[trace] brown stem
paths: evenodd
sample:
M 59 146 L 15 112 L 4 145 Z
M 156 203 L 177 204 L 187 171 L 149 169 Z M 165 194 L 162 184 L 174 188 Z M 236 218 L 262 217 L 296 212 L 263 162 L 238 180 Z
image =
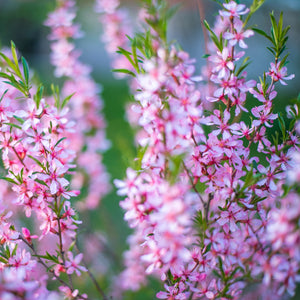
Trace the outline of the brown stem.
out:
M 21 163 L 24 167 L 27 172 L 29 171 L 29 170 L 25 164 L 23 159 L 21 158 L 14 147 L 12 147 L 13 150 L 15 154 Z
M 104 292 L 104 291 L 100 286 L 95 277 L 90 270 L 87 264 L 83 258 L 82 261 L 82 262 L 85 267 L 87 270 L 87 272 L 92 281 L 96 288 L 99 293 L 104 300 L 108 300 L 108 298 Z M 75 242 L 75 246 L 78 252 L 81 253 L 81 251 L 79 250 L 77 242 Z
M 199 192 L 196 187 L 190 174 L 189 173 L 188 169 L 187 168 L 184 163 L 183 161 L 183 166 L 188 176 L 193 189 L 195 191 L 199 198 L 203 206 L 205 207 L 206 204 Z
M 68 283 L 55 274 L 54 270 L 49 268 L 47 264 L 42 260 L 40 256 L 37 252 L 33 244 L 28 242 L 27 240 L 20 235 L 19 238 L 21 240 L 31 249 L 35 257 L 37 257 L 38 262 L 45 267 L 46 271 L 50 273 L 52 277 L 59 281 L 59 282 L 65 286 L 66 286 L 73 292 L 75 288 Z M 84 299 L 82 295 L 80 294 L 79 294 L 73 299 L 80 299 L 78 300 Z M 84 298 L 87 300 L 88 300 L 88 298 Z
M 60 213 L 59 215 L 57 215 L 58 230 L 59 242 L 59 247 L 60 255 L 62 259 L 63 265 L 66 266 L 66 262 L 63 247 L 62 234 L 60 221 L 61 219 Z M 69 283 L 73 290 L 73 285 L 72 278 L 70 274 L 68 274 Z M 57 207 L 61 206 L 60 205 L 60 202 L 55 194 L 55 202 Z
M 209 211 L 211 200 L 212 202 L 213 196 L 210 192 L 209 196 L 207 204 L 206 202 L 204 207 L 205 209 L 205 219 L 207 223 L 208 221 Z
M 73 288 L 66 282 L 54 273 L 54 271 L 48 267 L 46 263 L 42 260 L 40 256 L 37 252 L 33 244 L 31 243 L 30 243 L 20 235 L 19 238 L 21 240 L 31 249 L 35 257 L 37 257 L 38 262 L 42 265 L 50 272 L 52 276 L 56 279 L 62 284 L 68 287 L 73 291 Z

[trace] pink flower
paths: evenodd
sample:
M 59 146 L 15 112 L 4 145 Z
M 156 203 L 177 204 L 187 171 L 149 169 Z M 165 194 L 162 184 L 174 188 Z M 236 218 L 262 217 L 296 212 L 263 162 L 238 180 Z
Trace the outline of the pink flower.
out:
M 254 33 L 253 31 L 249 29 L 244 31 L 243 24 L 241 21 L 236 19 L 234 25 L 234 31 L 233 33 L 229 32 L 225 32 L 223 37 L 228 40 L 229 40 L 229 44 L 232 46 L 234 46 L 238 43 L 241 48 L 248 48 L 248 47 L 244 41 L 245 38 L 248 38 L 254 35 Z
M 228 48 L 226 47 L 224 47 L 222 52 L 221 54 L 218 50 L 217 53 L 217 55 L 211 56 L 210 55 L 209 60 L 215 64 L 214 69 L 213 67 L 212 72 L 218 72 L 218 76 L 219 78 L 228 77 L 230 73 L 231 70 L 232 72 L 234 68 L 234 64 L 232 60 L 230 59 L 234 59 L 229 55 L 231 55 Z
M 184 300 L 188 299 L 188 293 L 186 293 L 184 292 L 185 286 L 183 282 L 178 282 L 180 283 L 177 283 L 173 286 L 164 285 L 167 292 L 162 292 L 162 291 L 156 294 L 156 297 L 159 299 L 166 299 L 171 300 L 175 299 Z
M 283 80 L 290 80 L 294 78 L 296 76 L 293 74 L 287 76 L 287 68 L 285 67 L 280 66 L 280 62 L 275 63 L 277 64 L 271 63 L 269 72 L 266 74 L 268 75 L 275 81 L 273 82 L 281 81 L 279 82 L 283 85 L 287 85 L 287 83 Z
M 30 231 L 27 228 L 23 227 L 22 226 L 22 231 L 24 238 L 30 243 L 28 244 L 32 244 L 32 239 L 35 239 L 39 237 L 36 235 L 31 235 Z
M 87 299 L 87 295 L 85 294 L 84 294 L 80 296 L 79 297 L 79 293 L 78 289 L 73 290 L 73 291 L 67 286 L 60 286 L 59 289 L 64 295 L 64 299 L 68 299 L 70 300 L 74 299 L 83 300 Z
M 76 272 L 77 276 L 79 276 L 81 275 L 81 271 L 83 272 L 87 272 L 87 269 L 84 267 L 79 265 L 83 257 L 83 254 L 81 253 L 74 257 L 73 256 L 72 252 L 68 251 L 67 254 L 68 260 L 66 261 L 66 265 L 65 265 L 67 270 L 67 274 L 71 274 L 74 272 Z
M 272 127 L 273 120 L 275 120 L 278 118 L 277 114 L 275 114 L 271 113 L 271 108 L 267 108 L 263 105 L 260 106 L 252 108 L 251 112 L 256 119 L 252 122 L 252 125 L 256 127 L 263 125 L 268 127 Z
M 97 0 L 96 3 L 96 11 L 101 13 L 105 12 L 107 14 L 111 14 L 115 12 L 117 8 L 120 4 L 119 0 Z
M 66 187 L 70 183 L 62 176 L 68 171 L 68 167 L 61 164 L 58 160 L 54 160 L 50 166 L 49 171 L 46 175 L 45 173 L 38 174 L 38 178 L 45 181 L 46 182 L 50 185 L 50 191 L 52 195 L 56 194 L 59 190 L 62 187 Z
M 234 1 L 230 1 L 229 3 L 223 3 L 223 5 L 226 10 L 219 11 L 219 13 L 221 16 L 228 17 L 238 17 L 241 15 L 243 15 L 249 12 L 249 9 L 247 8 L 245 9 L 246 6 L 242 4 L 238 4 Z
M 114 181 L 115 186 L 118 188 L 118 195 L 124 195 L 134 193 L 137 191 L 141 182 L 138 178 L 137 173 L 133 170 L 130 168 L 129 167 L 126 171 L 126 173 L 127 177 L 125 181 L 123 181 L 116 179 Z

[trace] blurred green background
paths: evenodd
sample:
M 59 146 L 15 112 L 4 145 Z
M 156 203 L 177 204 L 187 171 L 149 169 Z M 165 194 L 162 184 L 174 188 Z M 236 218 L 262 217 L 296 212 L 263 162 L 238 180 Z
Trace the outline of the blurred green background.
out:
M 96 15 L 93 11 L 94 1 L 88 0 L 78 0 L 78 21 L 86 35 L 75 43 L 82 52 L 81 60 L 93 67 L 93 76 L 96 82 L 102 86 L 102 97 L 105 103 L 104 112 L 107 123 L 107 136 L 113 145 L 104 156 L 104 162 L 112 179 L 124 177 L 126 168 L 131 165 L 136 153 L 133 140 L 133 134 L 125 119 L 125 105 L 129 98 L 126 81 L 115 80 L 110 70 L 109 59 L 100 40 L 101 28 Z M 53 68 L 49 62 L 49 43 L 46 38 L 50 31 L 43 24 L 48 13 L 55 8 L 55 0 L 0 0 L 0 43 L 2 47 L 10 45 L 10 39 L 14 41 L 19 51 L 27 60 L 38 78 L 43 82 L 48 90 L 52 81 L 60 85 L 62 81 L 53 77 Z M 299 92 L 300 43 L 300 0 L 268 0 L 250 22 L 251 26 L 256 24 L 268 32 L 270 27 L 269 14 L 273 9 L 278 17 L 279 11 L 284 11 L 285 24 L 291 24 L 290 37 L 288 44 L 290 55 L 289 73 L 295 73 L 296 77 L 288 86 L 281 88 L 277 101 L 276 110 L 281 111 Z M 122 261 L 121 254 L 126 248 L 126 236 L 131 232 L 123 220 L 123 214 L 118 204 L 120 200 L 114 188 L 112 192 L 103 200 L 99 209 L 82 215 L 84 225 L 81 231 L 99 230 L 105 234 L 109 248 L 117 258 L 113 264 L 113 270 L 110 275 L 117 275 L 121 268 Z M 205 61 L 202 57 L 204 53 L 203 37 L 196 0 L 183 1 L 183 7 L 171 22 L 169 33 L 170 39 L 176 38 L 182 46 L 191 56 L 198 59 L 198 72 Z M 260 35 L 250 39 L 248 43 L 249 47 L 248 53 L 252 58 L 252 63 L 249 68 L 249 77 L 255 79 L 267 69 L 272 56 L 267 53 L 265 40 Z M 126 299 L 153 299 L 160 286 L 153 280 L 151 287 L 136 293 L 127 293 Z M 213 18 L 218 8 L 213 1 L 202 0 L 205 10 L 205 16 L 210 24 L 214 23 Z M 131 16 L 135 17 L 136 7 L 139 1 L 121 1 L 122 5 L 128 10 Z M 108 281 L 104 277 L 99 279 L 106 288 Z M 93 287 L 86 283 L 84 287 L 94 293 Z M 240 1 L 247 4 L 252 1 Z

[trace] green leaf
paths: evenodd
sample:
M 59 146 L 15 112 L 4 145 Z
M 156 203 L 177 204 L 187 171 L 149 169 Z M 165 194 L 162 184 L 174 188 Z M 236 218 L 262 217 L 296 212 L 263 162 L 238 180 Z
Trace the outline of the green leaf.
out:
M 0 176 L 0 179 L 5 180 L 16 185 L 19 185 L 16 181 L 11 178 L 7 177 L 4 177 Z
M 44 88 L 45 87 L 41 84 L 40 84 L 35 95 L 34 96 L 34 100 L 36 104 L 37 109 L 39 109 L 40 102 L 43 96 Z
M 222 276 L 222 278 L 224 281 L 226 277 L 223 267 L 223 262 L 220 256 L 218 256 L 219 268 L 220 271 Z
M 287 64 L 287 61 L 286 61 L 289 55 L 289 53 L 285 55 L 282 59 L 280 63 L 279 68 L 280 69 Z
M 0 262 L 3 262 L 1 263 L 7 264 L 8 260 L 2 256 L 0 256 Z
M 22 127 L 17 125 L 13 123 L 2 123 L 11 127 L 12 127 L 20 129 L 22 129 Z
M 223 277 L 214 269 L 213 268 L 212 272 L 214 276 L 221 279 Z
M 30 155 L 28 155 L 28 157 L 35 161 L 45 172 L 47 172 L 46 167 L 36 158 Z
M 253 0 L 253 2 L 251 6 L 250 7 L 250 11 L 245 21 L 244 22 L 244 26 L 243 24 L 244 28 L 248 22 L 253 14 L 261 7 L 266 0 Z
M 123 55 L 127 58 L 130 63 L 134 68 L 137 72 L 139 72 L 138 67 L 135 63 L 131 56 L 132 56 L 132 53 L 120 47 L 117 48 L 120 49 L 116 52 Z M 122 68 L 121 70 L 123 70 Z
M 252 28 L 252 30 L 259 34 L 263 36 L 272 42 L 272 39 L 267 33 L 260 29 L 256 28 Z
M 289 193 L 293 187 L 285 184 L 281 187 L 283 187 L 284 194 L 283 192 L 282 198 L 286 197 Z
M 254 197 L 252 198 L 250 203 L 253 204 L 257 204 L 257 203 L 262 201 L 266 199 L 266 197 L 259 197 L 255 195 L 256 196 L 252 196 Z
M 24 119 L 14 115 L 13 116 L 19 123 L 23 124 L 25 122 Z
M 169 180 L 171 184 L 175 184 L 175 183 L 178 178 L 178 176 L 180 172 L 182 169 L 182 165 L 184 157 L 184 156 L 182 153 L 181 155 L 171 156 L 169 159 L 169 167 L 170 173 Z
M 68 103 L 73 96 L 73 95 L 77 93 L 76 92 L 72 93 L 72 94 L 68 96 L 62 101 L 61 108 L 64 108 Z
M 76 243 L 76 241 L 73 241 L 69 247 L 68 251 L 71 251 L 69 252 L 73 251 L 73 249 Z
M 47 187 L 48 189 L 49 187 L 45 182 L 41 180 L 36 178 L 34 181 L 35 181 L 42 185 Z
M 179 4 L 174 5 L 167 10 L 166 15 L 166 19 L 168 20 L 172 18 L 177 12 L 182 5 L 182 4 L 179 3 Z
M 11 41 L 11 50 L 14 62 L 16 67 L 17 67 L 19 66 L 18 61 L 18 56 L 16 51 L 16 47 L 13 41 Z
M 289 127 L 289 131 L 292 131 L 294 128 L 296 123 L 296 119 L 292 119 L 290 122 Z
M 5 95 L 8 91 L 8 89 L 6 89 L 3 93 L 0 99 L 0 103 L 2 101 Z
M 286 127 L 284 119 L 282 115 L 283 114 L 279 112 L 278 114 L 278 118 L 279 126 L 281 130 L 284 142 L 286 139 Z
M 207 21 L 205 19 L 203 22 L 204 25 L 210 33 L 211 38 L 212 40 L 215 44 L 219 51 L 222 52 L 223 48 L 223 45 L 216 35 L 210 27 Z M 222 40 L 222 37 L 220 37 L 220 40 Z
M 64 138 L 59 139 L 56 143 L 54 147 L 54 148 L 58 146 L 62 141 L 66 139 L 66 137 L 62 137 Z
M 23 68 L 24 77 L 25 81 L 27 87 L 29 87 L 29 69 L 28 64 L 25 58 L 23 57 L 21 57 Z
M 18 245 L 19 244 L 16 244 L 12 252 L 11 251 L 11 256 L 15 256 L 17 251 Z
M 58 259 L 55 255 L 52 255 L 47 252 L 46 251 L 46 255 L 31 255 L 33 256 L 45 259 L 46 260 L 55 262 L 56 264 L 60 264 L 59 260 Z
M 129 70 L 125 69 L 113 69 L 112 72 L 115 72 L 128 74 L 134 77 L 136 77 L 136 74 Z
M 21 75 L 21 74 L 18 67 L 16 67 L 14 63 L 6 56 L 2 53 L 0 51 L 0 55 L 4 60 L 8 66 L 11 70 L 7 70 L 10 72 L 14 72 L 19 78 Z
M 134 169 L 138 171 L 141 169 L 142 161 L 143 158 L 148 148 L 148 145 L 144 146 L 146 147 L 141 147 L 141 145 L 138 149 L 138 152 L 137 157 L 135 161 L 135 164 Z
M 58 110 L 60 107 L 60 101 L 59 86 L 55 86 L 54 84 L 51 84 L 51 88 L 52 92 L 55 102 L 55 106 Z
M 0 77 L 5 78 L 11 80 L 15 79 L 14 78 L 14 76 L 13 75 L 9 75 L 3 72 L 0 72 Z
M 251 58 L 247 57 L 243 60 L 243 61 L 240 67 L 239 68 L 236 73 L 236 76 L 239 76 L 242 72 L 251 62 L 248 60 Z

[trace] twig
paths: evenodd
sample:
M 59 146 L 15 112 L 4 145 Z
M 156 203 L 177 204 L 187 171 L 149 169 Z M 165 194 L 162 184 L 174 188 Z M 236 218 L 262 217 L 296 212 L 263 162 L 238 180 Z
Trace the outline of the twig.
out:
M 24 161 L 20 156 L 14 147 L 12 147 L 13 150 L 15 154 L 21 163 L 24 167 L 27 172 L 29 171 L 27 167 L 24 162 Z
M 192 177 L 191 179 L 191 175 L 190 175 L 188 170 L 183 161 L 183 166 L 188 176 L 193 189 L 195 191 L 199 198 L 201 202 L 204 207 L 206 206 L 206 204 L 199 192 L 196 187 L 194 183 Z
M 88 274 L 95 286 L 97 290 L 104 300 L 109 300 L 104 292 L 104 291 L 100 286 L 95 277 L 90 270 L 87 264 L 83 258 L 82 261 L 82 262 L 86 269 Z M 75 246 L 78 252 L 81 253 L 78 246 L 77 241 L 75 242 Z
M 54 273 L 54 271 L 48 267 L 40 257 L 40 256 L 37 252 L 33 244 L 31 242 L 31 244 L 25 239 L 20 235 L 19 238 L 21 240 L 31 249 L 34 254 L 35 257 L 37 257 L 39 263 L 45 267 L 51 274 L 51 275 L 61 283 L 66 286 L 73 290 L 70 285 Z
M 73 293 L 74 289 L 70 284 L 66 282 L 58 276 L 55 273 L 51 268 L 50 270 L 46 263 L 42 260 L 40 256 L 37 252 L 33 244 L 34 243 L 30 243 L 20 235 L 18 239 L 22 240 L 32 251 L 35 257 L 37 257 L 38 262 L 45 267 L 48 272 L 50 272 L 51 276 L 52 276 L 65 286 L 67 286 Z M 83 295 L 79 294 L 73 299 L 83 299 Z M 86 298 L 84 299 L 88 300 L 88 298 Z
M 208 201 L 209 202 L 205 203 L 205 208 L 204 206 L 205 210 L 205 216 L 206 222 L 208 222 L 208 218 L 209 212 L 210 204 L 213 198 L 213 196 L 210 192 L 208 199 Z
M 60 212 L 58 212 L 57 219 L 58 227 L 59 245 L 60 256 L 61 256 L 63 263 L 64 266 L 66 266 L 66 262 L 63 247 L 62 234 L 60 221 L 61 219 Z M 73 285 L 72 278 L 70 274 L 68 274 L 69 283 L 73 290 Z M 55 196 L 55 203 L 58 208 L 59 208 L 60 204 L 56 195 Z

